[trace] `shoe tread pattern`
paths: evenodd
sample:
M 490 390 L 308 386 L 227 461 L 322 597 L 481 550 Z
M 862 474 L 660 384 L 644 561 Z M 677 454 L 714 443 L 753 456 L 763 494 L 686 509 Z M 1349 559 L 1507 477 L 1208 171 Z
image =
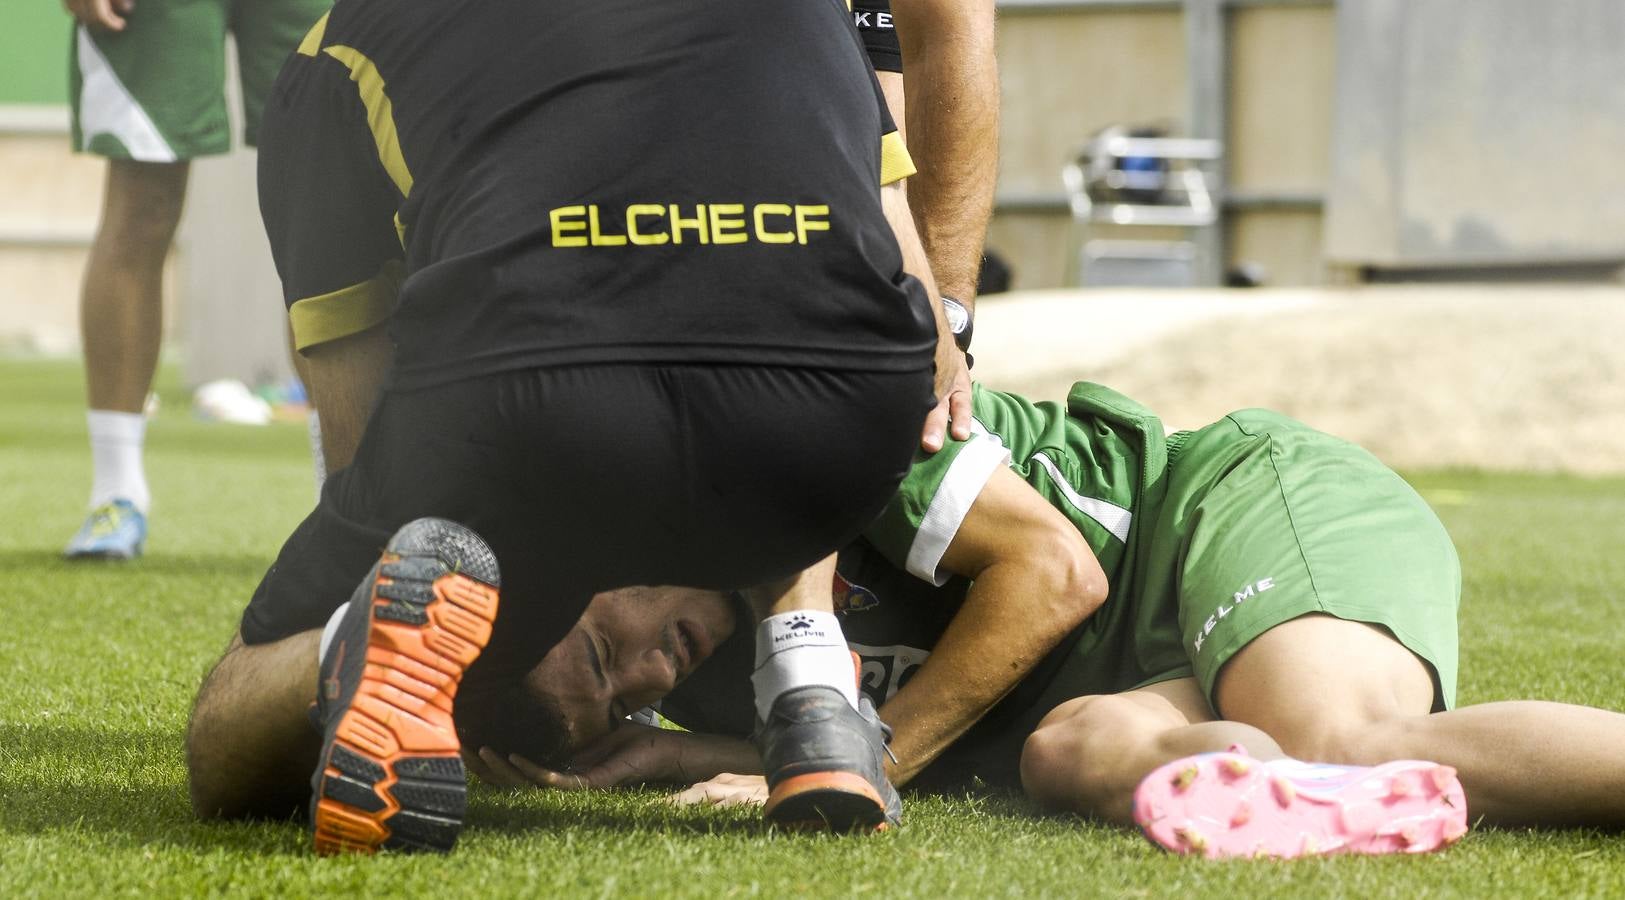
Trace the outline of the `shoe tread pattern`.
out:
M 449 851 L 454 846 L 467 806 L 466 777 L 451 715 L 457 684 L 489 638 L 496 611 L 498 574 L 494 557 L 474 532 L 444 520 L 418 520 L 397 531 L 361 595 L 370 606 L 363 673 L 328 723 L 326 764 L 317 773 L 313 821 L 317 852 L 372 852 L 380 848 Z

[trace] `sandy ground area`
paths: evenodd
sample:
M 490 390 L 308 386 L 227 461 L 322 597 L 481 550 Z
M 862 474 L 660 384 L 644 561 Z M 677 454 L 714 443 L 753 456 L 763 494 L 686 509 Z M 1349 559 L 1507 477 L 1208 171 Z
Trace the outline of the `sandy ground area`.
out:
M 1200 426 L 1238 408 L 1269 407 L 1364 445 L 1396 468 L 1449 466 L 1604 474 L 1625 473 L 1625 288 L 1601 286 L 1453 286 L 1449 287 L 1233 291 L 1039 291 L 986 298 L 978 305 L 975 347 L 977 379 L 1037 399 L 1059 399 L 1077 379 L 1104 383 L 1156 409 L 1171 429 Z

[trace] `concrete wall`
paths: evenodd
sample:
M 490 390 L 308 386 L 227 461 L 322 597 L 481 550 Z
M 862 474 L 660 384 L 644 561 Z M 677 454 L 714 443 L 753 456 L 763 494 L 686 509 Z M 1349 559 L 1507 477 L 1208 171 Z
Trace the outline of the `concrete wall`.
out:
M 69 153 L 65 110 L 0 107 L 0 178 L 4 178 L 4 202 L 0 204 L 0 348 L 57 353 L 71 351 L 78 346 L 78 299 L 87 252 L 99 215 L 106 164 L 99 158 Z M 175 265 L 167 271 L 166 334 L 175 334 Z
M 1339 7 L 1340 65 L 1337 101 L 1340 118 L 1327 232 L 1329 252 L 1340 261 L 1358 265 L 1463 267 L 1625 259 L 1625 56 L 1625 5 L 1613 0 L 1530 3 L 1525 0 L 1366 0 Z
M 187 348 L 185 364 L 187 381 L 194 385 L 221 378 L 236 378 L 252 385 L 284 380 L 293 374 L 289 355 L 285 306 L 259 212 L 257 189 L 257 153 L 241 145 L 240 91 L 235 74 L 235 52 L 229 53 L 227 88 L 235 148 L 229 155 L 194 161 L 186 213 L 177 238 L 186 262 L 180 275 L 182 295 L 186 298 L 181 329 Z
M 1176 4 L 1150 5 L 1075 4 L 1046 9 L 1009 5 L 1001 10 L 998 35 L 1002 90 L 1000 208 L 990 229 L 989 244 L 1012 260 L 1020 288 L 1054 287 L 1068 283 L 1077 239 L 1062 201 L 1061 168 L 1088 135 L 1112 123 L 1166 123 L 1180 133 L 1188 132 L 1190 101 L 1185 12 Z M 1261 262 L 1276 284 L 1314 284 L 1324 279 L 1319 198 L 1327 188 L 1335 58 L 1335 13 L 1329 2 L 1324 5 L 1237 6 L 1226 11 L 1230 63 L 1227 75 L 1229 184 L 1240 200 L 1227 210 L 1224 230 L 1227 262 Z
M 240 148 L 230 155 L 194 161 L 185 214 L 165 272 L 165 345 L 184 344 L 187 379 L 193 384 L 229 376 L 253 383 L 281 379 L 292 373 L 286 350 L 286 314 L 258 212 L 253 151 Z M 5 199 L 0 205 L 0 350 L 56 353 L 73 352 L 79 344 L 78 311 L 80 287 L 89 247 L 99 219 L 106 164 L 100 157 L 70 153 L 66 108 L 46 105 L 0 106 L 0 177 Z M 236 80 L 228 79 L 236 133 Z

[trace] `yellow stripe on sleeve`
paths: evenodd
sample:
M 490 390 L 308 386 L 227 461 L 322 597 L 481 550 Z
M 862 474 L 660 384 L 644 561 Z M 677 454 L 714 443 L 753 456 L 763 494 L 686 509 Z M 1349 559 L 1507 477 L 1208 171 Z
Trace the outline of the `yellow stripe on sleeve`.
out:
M 296 348 L 302 352 L 313 346 L 362 332 L 388 319 L 394 310 L 404 272 L 404 265 L 396 259 L 385 264 L 378 274 L 367 281 L 325 294 L 299 300 L 288 309 Z
M 881 140 L 881 155 L 880 182 L 883 187 L 916 174 L 917 170 L 901 136 L 896 130 L 885 134 Z
M 323 52 L 344 64 L 351 72 L 351 80 L 357 84 L 361 98 L 368 115 L 368 123 L 384 167 L 404 198 L 410 194 L 413 182 L 402 151 L 394 118 L 392 103 L 385 91 L 385 83 L 375 64 L 361 52 L 351 47 L 334 45 L 324 48 Z
M 318 55 L 325 33 L 330 13 L 326 13 L 315 24 L 300 43 L 296 52 L 301 55 L 314 58 Z

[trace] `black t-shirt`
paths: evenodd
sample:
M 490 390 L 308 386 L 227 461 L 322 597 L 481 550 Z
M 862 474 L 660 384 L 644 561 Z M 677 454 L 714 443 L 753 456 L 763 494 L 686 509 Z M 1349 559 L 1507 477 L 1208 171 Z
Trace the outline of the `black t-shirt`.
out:
M 928 366 L 936 337 L 925 292 L 902 268 L 900 252 L 882 211 L 879 186 L 913 171 L 880 96 L 851 12 L 841 0 L 717 0 L 701 8 L 678 0 L 615 0 L 586 4 L 539 0 L 448 0 L 413 3 L 341 0 L 292 56 L 270 97 L 261 142 L 261 207 L 301 350 L 387 322 L 397 347 L 395 386 L 412 387 L 518 367 L 599 362 L 706 362 L 903 370 Z

